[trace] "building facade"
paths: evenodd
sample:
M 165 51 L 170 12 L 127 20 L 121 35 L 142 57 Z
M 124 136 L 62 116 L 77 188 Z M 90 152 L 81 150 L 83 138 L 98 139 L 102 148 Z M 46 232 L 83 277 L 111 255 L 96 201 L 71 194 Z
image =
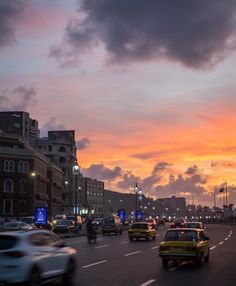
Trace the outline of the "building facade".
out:
M 63 208 L 63 212 L 69 213 L 73 212 L 73 209 L 76 204 L 76 177 L 74 173 L 73 174 L 73 169 L 77 161 L 76 157 L 75 130 L 65 130 L 61 131 L 48 131 L 48 137 L 45 137 L 38 139 L 35 145 L 36 149 L 50 159 L 50 160 L 61 168 L 63 173 L 63 198 L 62 202 Z
M 6 135 L 0 135 L 0 216 L 11 217 L 29 216 L 34 215 L 35 207 L 40 206 L 44 206 L 48 207 L 48 214 L 50 218 L 53 214 L 54 210 L 59 208 L 60 200 L 61 199 L 55 200 L 55 198 L 62 198 L 62 178 L 63 174 L 61 169 L 57 166 L 51 164 L 49 159 L 35 150 L 28 142 L 21 137 L 15 136 Z
M 39 137 L 40 132 L 38 128 L 38 121 L 34 119 L 30 118 L 30 117 L 29 113 L 22 111 L 10 111 L 6 112 L 0 112 L 0 134 L 3 133 L 7 134 L 16 135 L 26 139 L 33 145 L 34 143 Z

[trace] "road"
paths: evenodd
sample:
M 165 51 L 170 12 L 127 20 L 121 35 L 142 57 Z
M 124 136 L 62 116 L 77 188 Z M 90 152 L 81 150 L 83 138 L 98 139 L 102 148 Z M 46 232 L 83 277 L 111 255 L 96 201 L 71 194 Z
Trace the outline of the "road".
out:
M 122 235 L 98 236 L 97 243 L 92 245 L 87 244 L 86 237 L 77 237 L 65 239 L 67 243 L 78 250 L 78 261 L 75 285 L 84 286 L 146 286 L 150 285 L 167 286 L 174 286 L 178 285 L 185 286 L 193 286 L 197 285 L 206 286 L 236 286 L 236 272 L 235 268 L 236 262 L 236 225 L 212 225 L 207 225 L 207 234 L 210 238 L 210 260 L 208 264 L 205 263 L 202 267 L 197 267 L 191 263 L 182 262 L 181 264 L 171 266 L 167 269 L 163 269 L 161 260 L 158 255 L 158 251 L 159 245 L 163 238 L 165 231 L 169 226 L 159 227 L 158 233 L 155 241 L 136 241 L 130 242 L 126 231 Z

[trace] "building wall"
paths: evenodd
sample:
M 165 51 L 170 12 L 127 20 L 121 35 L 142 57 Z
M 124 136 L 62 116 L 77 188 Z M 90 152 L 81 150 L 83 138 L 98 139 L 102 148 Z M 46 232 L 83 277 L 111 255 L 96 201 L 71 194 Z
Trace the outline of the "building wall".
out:
M 54 166 L 51 178 L 52 184 L 57 181 L 57 186 L 54 188 L 50 188 L 49 185 L 48 169 L 52 167 L 49 159 L 33 149 L 27 142 L 24 143 L 20 137 L 13 137 L 4 135 L 6 136 L 0 136 L 0 216 L 11 217 L 16 217 L 28 215 L 34 215 L 35 206 L 50 206 L 50 211 L 54 208 L 54 204 L 50 200 L 55 196 L 51 194 L 55 189 L 62 190 L 62 172 L 60 168 Z M 60 191 L 55 191 L 56 196 L 60 197 Z M 61 204 L 61 200 L 54 203 Z
M 60 166 L 63 172 L 63 200 L 62 204 L 63 204 L 64 211 L 69 213 L 75 204 L 75 181 L 76 179 L 73 173 L 73 167 L 76 161 L 76 153 L 75 134 L 75 130 L 66 130 L 62 131 L 48 131 L 48 137 L 41 138 L 37 141 L 35 146 L 39 152 L 43 154 L 48 157 L 51 161 Z

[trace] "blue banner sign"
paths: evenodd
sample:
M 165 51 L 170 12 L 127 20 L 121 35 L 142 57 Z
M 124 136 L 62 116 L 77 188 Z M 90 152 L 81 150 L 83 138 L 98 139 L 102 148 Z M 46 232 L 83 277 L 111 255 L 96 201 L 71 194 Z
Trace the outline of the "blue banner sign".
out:
M 35 224 L 40 226 L 41 225 L 46 225 L 47 223 L 47 208 L 45 207 L 36 207 L 35 210 Z

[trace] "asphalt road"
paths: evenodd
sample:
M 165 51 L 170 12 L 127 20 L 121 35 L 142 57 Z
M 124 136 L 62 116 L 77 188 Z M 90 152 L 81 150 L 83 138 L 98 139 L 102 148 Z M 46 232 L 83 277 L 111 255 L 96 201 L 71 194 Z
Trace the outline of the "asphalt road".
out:
M 130 242 L 126 231 L 121 235 L 115 235 L 105 236 L 99 235 L 96 244 L 90 245 L 87 242 L 86 237 L 76 237 L 65 239 L 68 244 L 77 249 L 78 253 L 78 261 L 75 285 L 84 286 L 145 286 L 149 285 L 168 286 L 193 286 L 197 285 L 206 286 L 236 286 L 236 225 L 207 225 L 207 234 L 210 238 L 209 242 L 210 246 L 210 261 L 201 267 L 197 267 L 192 263 L 183 262 L 178 265 L 172 265 L 167 269 L 163 269 L 161 260 L 158 255 L 158 251 L 159 245 L 163 238 L 165 231 L 168 227 L 159 227 L 158 233 L 155 241 L 136 241 Z

